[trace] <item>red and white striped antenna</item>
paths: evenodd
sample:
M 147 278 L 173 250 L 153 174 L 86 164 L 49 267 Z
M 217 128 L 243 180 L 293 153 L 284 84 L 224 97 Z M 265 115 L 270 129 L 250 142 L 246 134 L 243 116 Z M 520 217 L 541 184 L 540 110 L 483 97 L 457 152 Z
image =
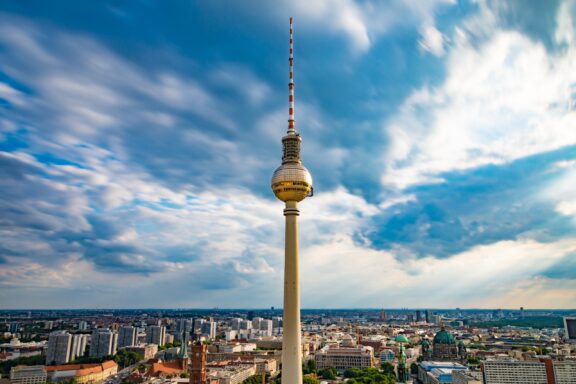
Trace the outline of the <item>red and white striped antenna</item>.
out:
M 293 64 L 293 30 L 292 17 L 290 17 L 290 38 L 289 61 L 289 110 L 288 129 L 288 133 L 295 134 L 295 122 L 294 99 L 294 87 Z

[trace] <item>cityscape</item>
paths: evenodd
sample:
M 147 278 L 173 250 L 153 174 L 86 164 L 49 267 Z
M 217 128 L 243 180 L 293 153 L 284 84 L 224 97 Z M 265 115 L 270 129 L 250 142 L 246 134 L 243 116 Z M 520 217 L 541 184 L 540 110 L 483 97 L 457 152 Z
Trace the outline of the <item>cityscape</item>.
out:
M 0 3 L 0 384 L 576 384 L 576 29 L 576 1 L 423 0 L 213 1 L 8 1 Z

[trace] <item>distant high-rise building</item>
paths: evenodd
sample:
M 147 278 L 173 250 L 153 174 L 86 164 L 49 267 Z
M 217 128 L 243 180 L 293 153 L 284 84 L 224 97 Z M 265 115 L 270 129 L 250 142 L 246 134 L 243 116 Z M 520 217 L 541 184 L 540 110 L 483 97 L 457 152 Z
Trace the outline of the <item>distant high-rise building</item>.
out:
M 196 335 L 201 334 L 202 332 L 202 328 L 203 324 L 207 321 L 205 319 L 197 318 L 195 320 L 194 318 L 193 329 L 193 334 Z
M 252 321 L 248 320 L 243 320 L 240 325 L 240 329 L 243 330 L 249 330 L 253 328 Z
M 564 317 L 563 319 L 565 331 L 565 337 L 568 342 L 576 342 L 576 317 Z
M 46 321 L 44 324 L 44 328 L 47 330 L 52 330 L 54 325 L 54 322 L 52 321 Z
M 178 319 L 176 323 L 176 328 L 174 338 L 179 341 L 183 341 L 183 336 L 186 332 L 189 336 L 192 330 L 192 320 L 190 319 Z
M 252 325 L 254 329 L 260 329 L 260 322 L 264 320 L 262 317 L 254 317 L 252 320 Z
M 79 332 L 80 331 L 84 331 L 88 330 L 88 323 L 85 321 L 80 321 L 78 325 Z
M 383 308 L 380 312 L 379 317 L 380 321 L 385 322 L 387 319 L 387 315 Z
M 524 311 L 524 307 L 520 307 L 520 318 L 524 318 L 525 314 Z
M 86 350 L 88 335 L 84 334 L 76 334 L 72 336 L 72 342 L 71 346 L 70 351 L 69 361 L 74 361 L 79 357 L 83 357 Z
M 99 328 L 94 330 L 91 337 L 90 352 L 90 357 L 101 357 L 116 354 L 118 334 L 111 331 L 111 330 L 103 328 Z
M 165 341 L 165 337 L 166 329 L 164 326 L 151 325 L 153 326 L 148 326 L 146 332 L 146 343 L 159 345 L 160 346 L 164 345 Z
M 432 323 L 433 320 L 432 315 L 432 311 L 430 310 L 426 310 L 425 313 L 425 319 L 426 323 Z
M 61 364 L 67 364 L 70 360 L 70 354 L 72 343 L 72 336 L 68 332 L 64 331 L 57 331 L 53 332 L 49 335 L 48 346 L 46 354 L 46 365 Z
M 118 341 L 118 348 L 127 347 L 136 345 L 137 336 L 137 332 L 135 327 L 131 326 L 123 326 L 119 328 Z
M 416 310 L 416 321 L 419 322 L 424 321 L 423 318 L 422 311 L 418 310 Z
M 262 333 L 263 336 L 272 336 L 273 328 L 273 322 L 274 321 L 265 319 L 260 322 L 260 328 L 259 328 Z
M 242 318 L 232 318 L 230 321 L 230 325 L 233 331 L 234 330 L 239 330 L 240 328 L 240 326 L 243 320 Z
M 282 317 L 278 316 L 272 318 L 273 324 L 273 328 L 281 328 L 283 325 L 283 321 Z
M 202 325 L 201 332 L 202 336 L 204 336 L 210 339 L 215 339 L 216 337 L 216 322 L 210 320 L 205 322 Z
M 17 333 L 19 329 L 19 324 L 17 322 L 13 322 L 9 324 L 9 332 L 12 333 Z

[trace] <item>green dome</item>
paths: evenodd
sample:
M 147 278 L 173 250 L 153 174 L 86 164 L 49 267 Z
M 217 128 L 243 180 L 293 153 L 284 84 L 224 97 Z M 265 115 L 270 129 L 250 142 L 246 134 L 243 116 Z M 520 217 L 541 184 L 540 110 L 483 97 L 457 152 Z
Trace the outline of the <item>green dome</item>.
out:
M 399 343 L 408 343 L 409 341 L 406 337 L 405 335 L 401 334 L 397 336 L 396 335 L 395 341 Z
M 465 346 L 464 342 L 461 340 L 460 340 L 458 344 L 460 346 Z
M 422 345 L 429 346 L 430 344 L 428 340 L 426 339 L 425 338 L 422 342 Z
M 434 338 L 433 343 L 436 344 L 455 344 L 455 340 L 451 333 L 450 333 L 444 329 L 443 329 L 437 333 Z

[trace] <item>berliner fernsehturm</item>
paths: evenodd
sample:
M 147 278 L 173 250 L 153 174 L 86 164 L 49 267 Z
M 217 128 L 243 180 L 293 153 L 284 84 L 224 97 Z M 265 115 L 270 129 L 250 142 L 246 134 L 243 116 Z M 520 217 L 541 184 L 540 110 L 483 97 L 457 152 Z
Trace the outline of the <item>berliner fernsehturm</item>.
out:
M 290 18 L 289 83 L 289 114 L 287 134 L 282 138 L 283 153 L 281 166 L 274 172 L 271 183 L 272 189 L 277 198 L 285 203 L 284 215 L 285 219 L 285 256 L 283 322 L 282 375 L 282 384 L 302 384 L 302 354 L 301 337 L 298 247 L 297 216 L 299 216 L 298 203 L 312 194 L 312 178 L 309 172 L 302 164 L 300 157 L 300 150 L 301 138 L 295 127 L 294 99 L 293 52 L 293 37 L 292 18 Z

